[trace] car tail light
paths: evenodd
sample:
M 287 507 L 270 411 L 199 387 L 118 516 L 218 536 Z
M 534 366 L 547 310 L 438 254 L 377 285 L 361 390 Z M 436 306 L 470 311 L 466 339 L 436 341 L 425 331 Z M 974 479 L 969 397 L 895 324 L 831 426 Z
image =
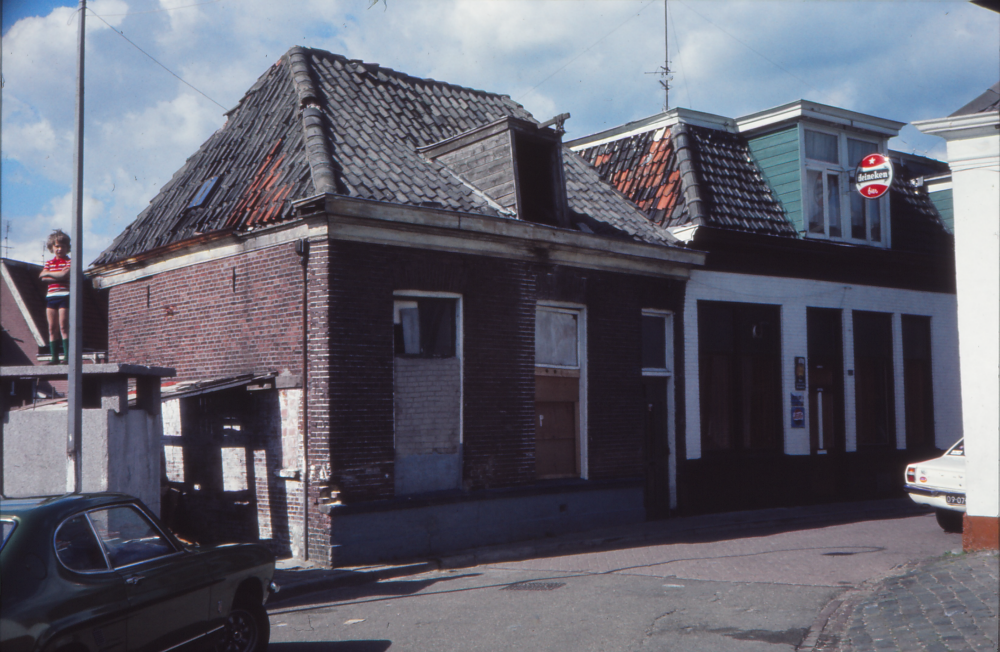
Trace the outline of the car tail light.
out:
M 906 482 L 912 483 L 916 481 L 916 470 L 914 466 L 909 466 L 906 470 Z

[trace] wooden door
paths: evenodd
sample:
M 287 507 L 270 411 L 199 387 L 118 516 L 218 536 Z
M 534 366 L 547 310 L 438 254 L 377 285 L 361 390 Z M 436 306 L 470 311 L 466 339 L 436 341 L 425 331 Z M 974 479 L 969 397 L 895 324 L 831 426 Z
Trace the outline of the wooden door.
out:
M 578 416 L 579 406 L 579 378 L 575 377 L 538 375 L 536 379 L 536 478 L 541 479 L 575 477 L 579 476 L 579 449 L 578 444 L 579 422 Z
M 669 514 L 670 502 L 669 469 L 669 450 L 667 414 L 667 379 L 662 377 L 648 377 L 643 379 L 643 392 L 645 417 L 644 440 L 644 460 L 646 469 L 645 488 L 645 502 L 647 518 L 664 518 Z

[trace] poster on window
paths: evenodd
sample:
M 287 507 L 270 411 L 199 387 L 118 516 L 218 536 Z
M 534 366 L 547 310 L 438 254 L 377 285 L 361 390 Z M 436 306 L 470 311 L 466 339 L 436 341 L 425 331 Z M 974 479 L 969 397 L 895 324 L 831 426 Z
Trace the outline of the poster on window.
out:
M 802 394 L 793 393 L 790 395 L 791 399 L 791 428 L 805 428 L 805 416 L 804 399 Z

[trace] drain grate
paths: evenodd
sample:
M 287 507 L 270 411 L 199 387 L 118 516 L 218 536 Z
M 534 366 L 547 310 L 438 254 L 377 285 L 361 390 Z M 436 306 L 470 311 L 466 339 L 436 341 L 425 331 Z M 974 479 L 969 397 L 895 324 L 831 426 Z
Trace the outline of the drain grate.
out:
M 540 582 L 535 581 L 531 582 L 521 582 L 509 585 L 500 590 L 527 591 L 551 591 L 565 586 L 565 583 L 557 582 Z

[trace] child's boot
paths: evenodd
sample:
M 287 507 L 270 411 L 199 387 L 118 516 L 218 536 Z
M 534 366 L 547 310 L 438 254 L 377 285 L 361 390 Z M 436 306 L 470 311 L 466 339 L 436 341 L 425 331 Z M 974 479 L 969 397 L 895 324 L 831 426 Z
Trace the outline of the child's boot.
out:
M 57 347 L 58 345 L 56 341 L 51 340 L 49 341 L 50 361 L 46 364 L 51 365 L 56 365 L 60 363 L 59 359 L 59 355 Z
M 62 348 L 63 358 L 66 364 L 69 364 L 69 343 L 68 339 L 64 339 L 60 342 L 62 342 Z

